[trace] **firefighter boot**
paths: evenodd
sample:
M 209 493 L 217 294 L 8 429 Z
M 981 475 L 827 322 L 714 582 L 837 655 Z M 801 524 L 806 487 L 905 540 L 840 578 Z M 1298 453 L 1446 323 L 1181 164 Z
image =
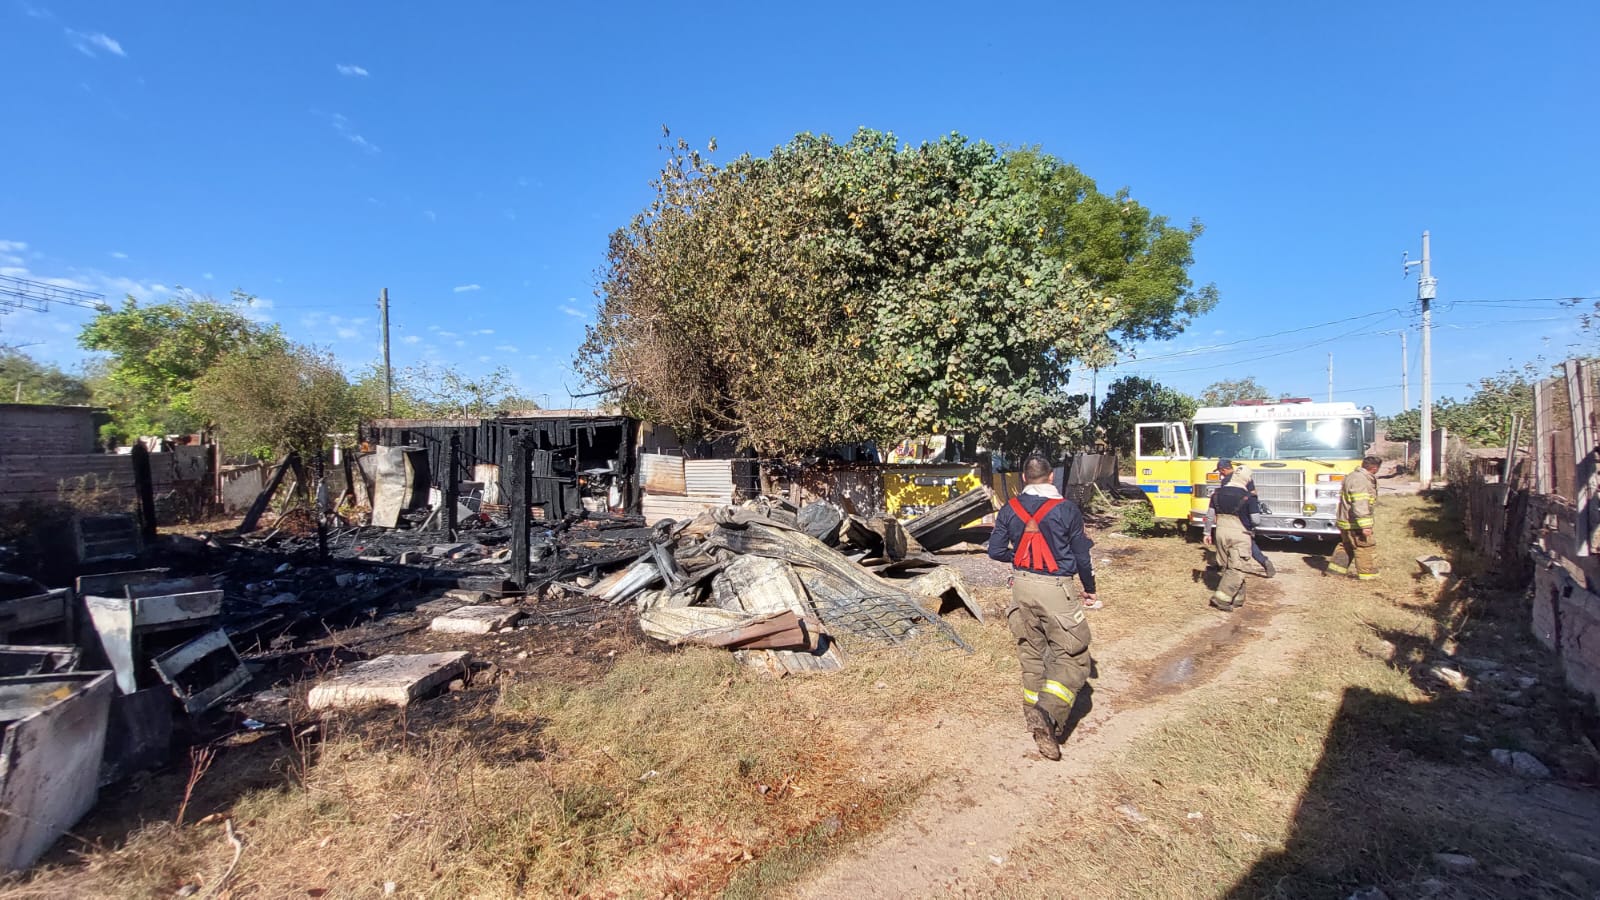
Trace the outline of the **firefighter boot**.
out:
M 1055 735 L 1055 726 L 1046 712 L 1034 705 L 1025 705 L 1025 719 L 1042 757 L 1052 761 L 1061 759 L 1060 748 Z

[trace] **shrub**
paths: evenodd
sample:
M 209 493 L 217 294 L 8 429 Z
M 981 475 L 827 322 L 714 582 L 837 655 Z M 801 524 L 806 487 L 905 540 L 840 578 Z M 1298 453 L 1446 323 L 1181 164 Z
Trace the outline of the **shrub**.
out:
M 1123 532 L 1132 536 L 1145 537 L 1159 534 L 1162 524 L 1157 520 L 1149 503 L 1142 500 L 1122 506 L 1121 515 Z

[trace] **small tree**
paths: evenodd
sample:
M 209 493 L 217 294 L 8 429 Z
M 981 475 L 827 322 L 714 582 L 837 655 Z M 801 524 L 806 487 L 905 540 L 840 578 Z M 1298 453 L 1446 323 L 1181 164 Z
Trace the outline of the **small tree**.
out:
M 1157 422 L 1180 421 L 1190 418 L 1197 407 L 1196 401 L 1190 396 L 1141 376 L 1124 376 L 1109 384 L 1104 402 L 1100 405 L 1098 418 L 1101 427 L 1105 429 L 1108 443 L 1120 450 L 1131 451 L 1134 445 L 1134 427 L 1141 422 Z
M 540 404 L 521 395 L 510 370 L 503 366 L 478 376 L 470 375 L 453 366 L 422 363 L 397 370 L 393 373 L 392 403 L 388 404 L 393 418 L 462 417 L 487 417 L 499 413 L 538 409 Z M 353 385 L 363 419 L 384 417 L 386 413 L 384 374 L 380 364 L 370 364 Z
M 1200 397 L 1200 405 L 1208 407 L 1227 406 L 1242 400 L 1271 400 L 1271 395 L 1250 376 L 1242 378 L 1215 382 L 1203 390 Z
M 217 425 L 227 445 L 264 459 L 287 449 L 314 456 L 326 445 L 326 435 L 353 431 L 359 422 L 358 400 L 332 354 L 299 345 L 230 353 L 211 366 L 193 387 L 194 407 Z

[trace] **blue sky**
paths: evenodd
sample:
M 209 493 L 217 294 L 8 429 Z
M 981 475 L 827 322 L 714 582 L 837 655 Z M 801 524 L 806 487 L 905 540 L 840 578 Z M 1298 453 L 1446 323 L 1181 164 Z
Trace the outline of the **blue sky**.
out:
M 802 130 L 847 135 L 865 124 L 916 143 L 952 131 L 1004 145 L 1038 144 L 1179 223 L 1202 219 L 1195 280 L 1216 282 L 1223 302 L 1183 336 L 1120 366 L 1194 392 L 1215 379 L 1252 375 L 1272 390 L 1323 398 L 1328 350 L 1335 352 L 1335 396 L 1392 411 L 1400 405 L 1399 329 L 1415 325 L 1415 280 L 1402 281 L 1400 255 L 1431 229 L 1439 296 L 1434 362 L 1439 394 L 1462 393 L 1471 379 L 1541 355 L 1560 360 L 1578 338 L 1574 314 L 1556 303 L 1499 301 L 1600 294 L 1600 70 L 1593 66 L 1600 12 L 1596 3 L 1024 4 L 855 3 L 538 6 L 531 4 L 160 4 L 0 0 L 0 72 L 9 86 L 0 151 L 0 271 L 153 298 L 176 286 L 222 295 L 237 287 L 264 298 L 256 314 L 280 323 L 292 338 L 329 347 L 354 370 L 377 356 L 376 295 L 390 288 L 396 362 L 434 358 L 477 371 L 505 364 L 528 393 L 555 406 L 583 387 L 567 367 L 588 316 L 608 234 L 648 202 L 664 124 L 698 146 L 715 136 L 721 158 L 766 151 Z M 0 317 L 0 340 L 68 365 L 82 359 L 73 339 L 88 313 L 64 307 Z M 1262 341 L 1254 337 L 1338 320 L 1348 321 Z

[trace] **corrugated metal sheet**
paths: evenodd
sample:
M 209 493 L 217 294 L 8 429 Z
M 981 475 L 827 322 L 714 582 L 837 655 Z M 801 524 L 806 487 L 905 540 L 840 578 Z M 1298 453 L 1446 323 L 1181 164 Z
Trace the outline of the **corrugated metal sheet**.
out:
M 641 501 L 641 510 L 647 524 L 652 525 L 664 519 L 672 519 L 676 520 L 691 519 L 704 510 L 726 504 L 715 498 L 694 497 L 644 494 Z
M 687 460 L 683 463 L 686 491 L 690 495 L 700 497 L 714 497 L 726 502 L 731 502 L 733 493 L 732 468 L 732 460 Z
M 680 457 L 661 454 L 640 454 L 641 481 L 646 494 L 665 495 L 683 495 L 687 493 L 685 461 Z

